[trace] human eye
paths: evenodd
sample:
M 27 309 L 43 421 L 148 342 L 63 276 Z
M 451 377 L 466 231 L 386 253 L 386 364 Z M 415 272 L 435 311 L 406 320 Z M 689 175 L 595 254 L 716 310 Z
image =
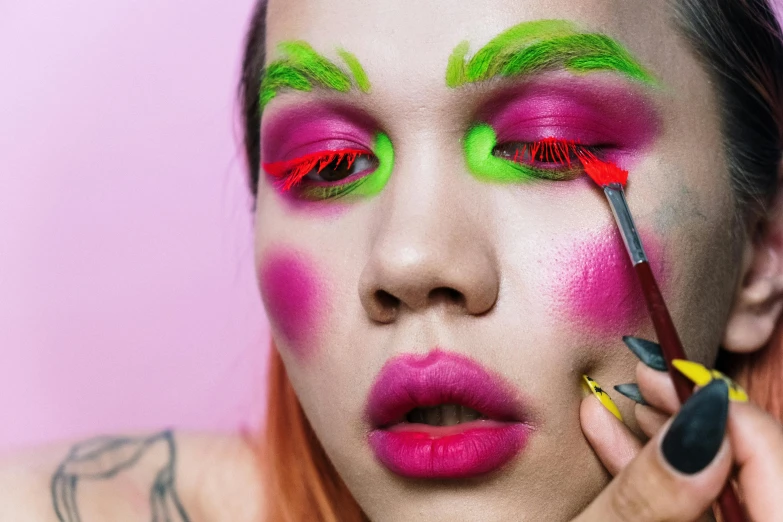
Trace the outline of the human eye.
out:
M 573 140 L 561 139 L 549 137 L 534 141 L 520 141 L 497 144 L 492 151 L 492 155 L 527 171 L 531 176 L 544 179 L 559 181 L 565 181 L 575 179 L 584 174 L 582 159 L 589 157 L 600 157 L 607 146 L 601 145 L 585 145 Z
M 289 193 L 299 198 L 309 200 L 323 200 L 345 196 L 359 187 L 366 178 L 376 170 L 379 164 L 377 157 L 372 152 L 358 148 L 346 148 L 342 149 L 318 151 L 290 160 L 264 164 L 264 169 L 272 178 L 277 189 L 285 193 Z
M 553 181 L 564 181 L 575 180 L 585 173 L 583 165 L 586 159 L 610 160 L 618 153 L 617 147 L 603 140 L 593 140 L 589 142 L 563 137 L 532 136 L 529 138 L 523 134 L 534 134 L 521 127 L 508 137 L 499 140 L 495 129 L 487 124 L 478 124 L 470 129 L 463 140 L 463 146 L 467 165 L 472 174 L 482 181 L 505 183 L 522 183 L 546 180 Z

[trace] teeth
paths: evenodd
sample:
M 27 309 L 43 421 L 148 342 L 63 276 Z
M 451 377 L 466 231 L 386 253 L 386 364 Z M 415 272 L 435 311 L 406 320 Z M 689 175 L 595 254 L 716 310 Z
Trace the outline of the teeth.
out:
M 459 424 L 460 420 L 462 407 L 458 405 L 444 405 L 439 408 L 442 410 L 442 425 L 447 426 L 451 426 Z
M 482 415 L 478 411 L 463 407 L 462 410 L 461 422 L 468 422 L 478 420 L 482 418 Z
M 452 426 L 485 418 L 482 414 L 475 410 L 460 405 L 450 404 L 446 404 L 433 407 L 423 408 L 416 408 L 409 413 L 406 417 L 406 422 L 413 423 L 425 424 L 433 426 Z
M 430 425 L 437 426 L 441 425 L 443 417 L 442 407 L 435 407 L 433 408 L 428 408 L 424 410 L 424 423 Z

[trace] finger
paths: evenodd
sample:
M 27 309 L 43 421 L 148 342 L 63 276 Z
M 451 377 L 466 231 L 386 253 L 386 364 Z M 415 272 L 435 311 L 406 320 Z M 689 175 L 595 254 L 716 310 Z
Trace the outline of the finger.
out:
M 668 373 L 653 369 L 639 362 L 636 369 L 637 382 L 641 393 L 648 405 L 670 415 L 679 410 L 680 404 L 672 381 Z
M 663 353 L 659 344 L 645 339 L 631 336 L 624 336 L 623 341 L 628 348 L 647 366 L 660 371 L 667 371 L 667 367 Z
M 642 450 L 642 444 L 632 432 L 594 397 L 590 396 L 584 399 L 580 407 L 580 417 L 583 433 L 606 469 L 613 476 L 619 473 Z
M 605 520 L 645 522 L 672 521 L 691 521 L 703 514 L 717 497 L 728 477 L 731 467 L 731 454 L 725 432 L 728 414 L 728 387 L 725 382 L 716 380 L 693 396 L 661 434 L 652 439 L 639 454 L 610 484 L 576 520 L 582 522 Z
M 702 387 L 715 379 L 721 379 L 725 381 L 729 387 L 729 397 L 731 401 L 746 402 L 749 400 L 747 393 L 741 386 L 726 375 L 719 371 L 707 367 L 697 362 L 681 359 L 673 359 L 672 364 L 676 370 L 692 382 L 697 386 Z
M 626 336 L 622 338 L 626 345 L 640 360 L 636 370 L 638 384 L 642 394 L 648 404 L 664 412 L 672 414 L 679 409 L 680 404 L 672 383 L 668 376 L 666 363 L 660 344 L 644 339 L 630 336 Z
M 642 395 L 637 383 L 627 383 L 614 386 L 614 389 L 619 393 L 635 402 L 635 406 L 634 415 L 638 426 L 648 439 L 655 435 L 671 416 L 649 405 Z
M 654 437 L 663 427 L 672 416 L 654 408 L 647 406 L 637 405 L 635 408 L 635 415 L 637 423 L 644 434 L 649 438 Z
M 736 462 L 739 467 L 738 479 L 751 520 L 783 521 L 783 511 L 780 506 L 780 493 L 783 489 L 783 428 L 776 420 L 756 406 L 749 403 L 732 403 L 729 419 L 729 436 Z

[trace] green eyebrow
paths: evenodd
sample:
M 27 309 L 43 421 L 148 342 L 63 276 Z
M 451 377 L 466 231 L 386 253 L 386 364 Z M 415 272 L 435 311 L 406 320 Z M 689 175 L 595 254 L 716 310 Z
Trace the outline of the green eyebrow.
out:
M 370 92 L 370 83 L 364 69 L 356 57 L 347 51 L 339 48 L 338 53 L 348 67 L 348 72 L 316 51 L 305 41 L 283 41 L 277 47 L 283 57 L 270 63 L 266 68 L 261 84 L 259 96 L 261 110 L 283 89 L 292 89 L 302 91 L 311 91 L 314 86 L 326 88 L 340 92 L 348 92 L 354 85 L 362 92 Z
M 469 43 L 465 40 L 456 47 L 449 58 L 446 73 L 446 82 L 449 87 L 455 88 L 470 83 L 482 82 L 498 76 L 507 77 L 519 76 L 561 67 L 576 73 L 583 73 L 605 70 L 612 70 L 646 84 L 653 85 L 657 83 L 653 76 L 617 41 L 601 33 L 582 32 L 573 23 L 563 20 L 542 20 L 520 24 L 505 31 L 491 40 L 468 60 Z

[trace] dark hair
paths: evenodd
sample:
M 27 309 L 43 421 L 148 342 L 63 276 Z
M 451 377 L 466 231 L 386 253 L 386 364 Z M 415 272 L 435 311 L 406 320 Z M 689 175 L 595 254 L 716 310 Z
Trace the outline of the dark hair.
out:
M 257 192 L 260 167 L 260 132 L 261 110 L 259 98 L 261 83 L 264 72 L 264 64 L 266 56 L 266 26 L 267 0 L 258 0 L 252 14 L 250 24 L 245 41 L 245 47 L 239 89 L 239 100 L 241 105 L 244 139 L 245 154 L 248 170 L 250 187 L 253 194 Z
M 761 211 L 770 197 L 776 192 L 783 145 L 783 39 L 780 26 L 768 0 L 676 0 L 676 21 L 711 76 L 721 103 L 721 118 L 725 157 L 735 195 L 741 209 Z

